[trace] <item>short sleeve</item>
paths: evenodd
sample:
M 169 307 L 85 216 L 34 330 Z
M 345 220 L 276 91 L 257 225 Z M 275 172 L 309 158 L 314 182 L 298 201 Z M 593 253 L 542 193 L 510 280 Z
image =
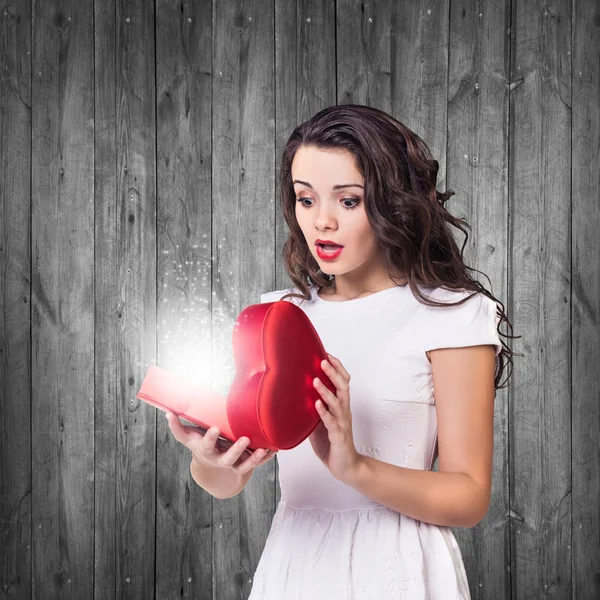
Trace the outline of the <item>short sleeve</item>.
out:
M 458 306 L 436 307 L 426 306 L 423 315 L 422 332 L 423 346 L 425 351 L 443 348 L 453 348 L 483 345 L 495 345 L 495 356 L 500 354 L 502 346 L 496 327 L 500 320 L 495 301 L 481 293 L 477 293 L 463 304 Z M 473 292 L 454 292 L 442 289 L 443 294 L 431 294 L 430 296 L 440 302 L 456 302 L 468 296 Z

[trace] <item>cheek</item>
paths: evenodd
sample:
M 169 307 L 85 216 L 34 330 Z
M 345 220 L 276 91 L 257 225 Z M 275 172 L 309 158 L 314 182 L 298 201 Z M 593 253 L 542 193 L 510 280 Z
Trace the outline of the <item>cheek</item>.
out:
M 379 253 L 379 245 L 377 240 L 371 230 L 361 232 L 356 239 L 358 239 L 357 250 L 364 259 L 368 260 L 372 258 Z
M 365 223 L 361 222 L 355 229 L 354 234 L 354 238 L 360 241 L 361 247 L 364 250 L 369 251 L 374 248 L 378 246 L 377 239 L 368 222 Z
M 306 237 L 307 231 L 308 233 L 308 228 L 306 216 L 303 212 L 296 207 L 295 213 L 296 219 L 301 230 Z

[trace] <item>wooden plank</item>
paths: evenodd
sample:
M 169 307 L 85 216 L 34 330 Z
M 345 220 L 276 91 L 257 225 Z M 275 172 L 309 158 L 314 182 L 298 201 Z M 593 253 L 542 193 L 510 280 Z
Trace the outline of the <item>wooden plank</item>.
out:
M 212 346 L 214 389 L 222 392 L 224 368 L 217 363 L 232 355 L 231 331 L 238 314 L 246 305 L 260 303 L 260 294 L 270 287 L 269 269 L 273 263 L 274 145 L 275 99 L 273 95 L 274 74 L 274 4 L 254 0 L 247 2 L 214 2 L 213 58 L 213 138 L 212 255 L 213 261 Z M 213 598 L 248 598 L 252 578 L 270 526 L 273 513 L 273 465 L 268 463 L 256 470 L 242 493 L 231 499 L 213 501 L 213 567 Z
M 390 45 L 390 93 L 389 112 L 424 139 L 439 163 L 438 181 L 441 189 L 445 189 L 446 169 L 447 107 L 446 83 L 448 64 L 448 40 L 449 4 L 448 0 L 441 0 L 430 7 L 420 3 L 392 3 Z
M 447 208 L 454 216 L 464 217 L 471 228 L 464 254 L 466 264 L 482 272 L 470 274 L 506 306 L 508 302 L 507 260 L 508 252 L 508 117 L 509 95 L 508 31 L 510 26 L 510 6 L 508 1 L 478 4 L 463 0 L 452 4 L 450 16 L 448 99 L 448 179 L 444 189 L 455 190 L 455 195 L 448 201 Z M 488 512 L 480 524 L 470 529 L 453 528 L 462 552 L 472 599 L 505 598 L 510 597 L 510 561 L 508 463 L 508 413 L 509 391 L 505 388 L 496 392 L 494 419 L 494 454 L 491 497 Z M 463 233 L 455 232 L 458 245 L 462 247 L 465 240 Z M 505 367 L 503 380 L 509 372 Z
M 572 297 L 572 320 L 571 324 L 572 354 L 572 559 L 571 565 L 573 580 L 572 598 L 581 599 L 600 598 L 600 372 L 598 368 L 600 357 L 598 338 L 600 318 L 600 245 L 598 234 L 600 227 L 600 157 L 598 144 L 600 139 L 600 38 L 599 34 L 600 18 L 597 3 L 577 0 L 573 2 L 572 97 Z
M 93 192 L 94 162 L 92 1 L 84 0 L 66 8 L 56 2 L 35 3 L 33 16 L 32 157 L 31 165 L 32 199 L 31 214 L 32 258 L 32 360 L 31 383 L 32 478 L 32 595 L 36 598 L 91 598 L 93 593 L 94 399 L 94 213 Z
M 157 136 L 157 231 L 158 259 L 157 282 L 158 360 L 161 367 L 196 378 L 210 388 L 211 312 L 211 180 L 212 13 L 212 2 L 179 4 L 166 0 L 159 0 L 156 9 Z M 213 532 L 212 497 L 196 484 L 190 473 L 191 452 L 173 438 L 162 411 L 157 411 L 157 521 L 156 598 L 207 598 L 212 597 L 212 546 Z
M 117 550 L 116 593 L 117 599 L 125 596 L 148 598 L 155 594 L 155 509 L 156 411 L 134 396 L 148 368 L 156 359 L 156 186 L 155 36 L 154 4 L 143 0 L 119 0 L 116 5 L 117 39 L 116 121 L 117 139 L 117 164 L 116 250 L 119 257 L 117 276 L 119 288 L 118 320 L 120 328 L 117 375 L 116 418 L 117 453 L 116 474 L 116 530 Z
M 95 15 L 97 47 L 96 62 L 97 175 L 96 249 L 96 302 L 98 313 L 96 348 L 96 369 L 98 376 L 96 435 L 98 464 L 96 471 L 96 597 L 109 598 L 135 597 L 152 598 L 155 592 L 155 410 L 134 397 L 145 374 L 156 357 L 156 221 L 154 5 L 141 0 L 97 6 Z
M 337 54 L 338 58 L 337 75 L 339 104 L 362 104 L 372 106 L 391 113 L 394 100 L 392 90 L 397 75 L 391 71 L 393 67 L 399 67 L 394 54 L 398 49 L 394 47 L 398 40 L 398 22 L 408 18 L 418 19 L 418 6 L 407 3 L 395 3 L 391 0 L 374 3 L 359 4 L 350 0 L 337 1 Z
M 119 201 L 117 201 L 118 174 L 116 166 L 118 160 L 116 83 L 117 79 L 117 47 L 115 43 L 118 25 L 115 19 L 115 1 L 108 4 L 95 2 L 94 7 L 95 71 L 94 91 L 95 95 L 95 190 L 95 311 L 96 317 L 95 348 L 95 459 L 94 598 L 115 599 L 118 556 L 117 535 L 117 490 L 116 467 L 118 460 L 117 433 L 117 397 L 120 392 L 117 376 L 120 371 L 121 322 L 123 315 L 120 297 L 118 237 L 121 233 L 117 219 Z
M 32 593 L 31 570 L 31 445 L 30 422 L 31 417 L 30 312 L 31 303 L 30 226 L 31 194 L 30 182 L 31 160 L 31 37 L 32 17 L 29 4 L 5 4 L 0 15 L 0 55 L 2 59 L 2 83 L 0 89 L 0 163 L 2 170 L 0 177 L 0 293 L 0 521 L 1 525 L 0 598 L 29 598 Z
M 571 411 L 569 400 L 571 392 L 570 274 L 571 266 L 570 216 L 571 126 L 571 35 L 570 2 L 562 0 L 541 8 L 538 3 L 515 3 L 512 17 L 511 82 L 515 84 L 511 98 L 510 197 L 513 213 L 511 271 L 515 334 L 523 337 L 514 341 L 514 350 L 522 354 L 512 382 L 515 400 L 509 410 L 511 500 L 512 594 L 514 598 L 548 597 L 569 598 L 571 594 Z

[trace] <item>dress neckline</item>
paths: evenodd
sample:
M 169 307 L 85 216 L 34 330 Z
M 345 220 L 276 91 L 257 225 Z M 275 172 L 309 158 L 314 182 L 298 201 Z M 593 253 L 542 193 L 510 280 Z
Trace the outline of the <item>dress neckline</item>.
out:
M 363 297 L 345 300 L 327 300 L 319 296 L 317 292 L 317 286 L 313 284 L 312 286 L 311 296 L 314 301 L 324 305 L 327 304 L 335 305 L 353 303 L 364 303 L 368 301 L 375 300 L 390 293 L 394 290 L 401 289 L 405 289 L 409 288 L 408 284 L 401 286 L 394 286 L 375 292 Z

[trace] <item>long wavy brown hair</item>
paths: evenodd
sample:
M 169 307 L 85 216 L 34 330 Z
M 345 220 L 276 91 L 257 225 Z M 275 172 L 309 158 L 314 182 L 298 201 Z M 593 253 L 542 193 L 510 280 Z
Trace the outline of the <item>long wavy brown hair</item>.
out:
M 283 249 L 284 265 L 292 281 L 301 293 L 290 292 L 281 298 L 294 297 L 311 300 L 309 286 L 314 285 L 319 289 L 333 287 L 333 277 L 324 273 L 311 253 L 295 215 L 296 195 L 292 184 L 291 165 L 298 148 L 309 146 L 324 150 L 346 150 L 352 154 L 357 168 L 365 180 L 364 192 L 365 210 L 374 233 L 378 239 L 388 275 L 394 282 L 396 276 L 406 280 L 417 301 L 430 306 L 458 306 L 480 292 L 496 302 L 498 335 L 513 339 L 512 326 L 501 303 L 468 272 L 475 271 L 464 263 L 463 254 L 468 238 L 466 228 L 471 229 L 464 218 L 455 218 L 444 206 L 455 191 L 439 192 L 436 187 L 439 162 L 433 159 L 427 144 L 415 133 L 402 123 L 381 110 L 368 106 L 348 104 L 327 107 L 294 129 L 283 152 L 280 173 L 280 198 L 282 211 L 290 232 Z M 505 388 L 512 372 L 512 350 L 501 340 L 502 350 L 496 358 L 494 389 Z M 441 303 L 423 294 L 418 286 L 474 292 L 456 303 Z M 449 227 L 454 226 L 466 235 L 460 251 Z M 511 369 L 503 386 L 499 383 L 507 363 Z M 506 323 L 511 332 L 510 336 L 500 332 L 501 323 Z

